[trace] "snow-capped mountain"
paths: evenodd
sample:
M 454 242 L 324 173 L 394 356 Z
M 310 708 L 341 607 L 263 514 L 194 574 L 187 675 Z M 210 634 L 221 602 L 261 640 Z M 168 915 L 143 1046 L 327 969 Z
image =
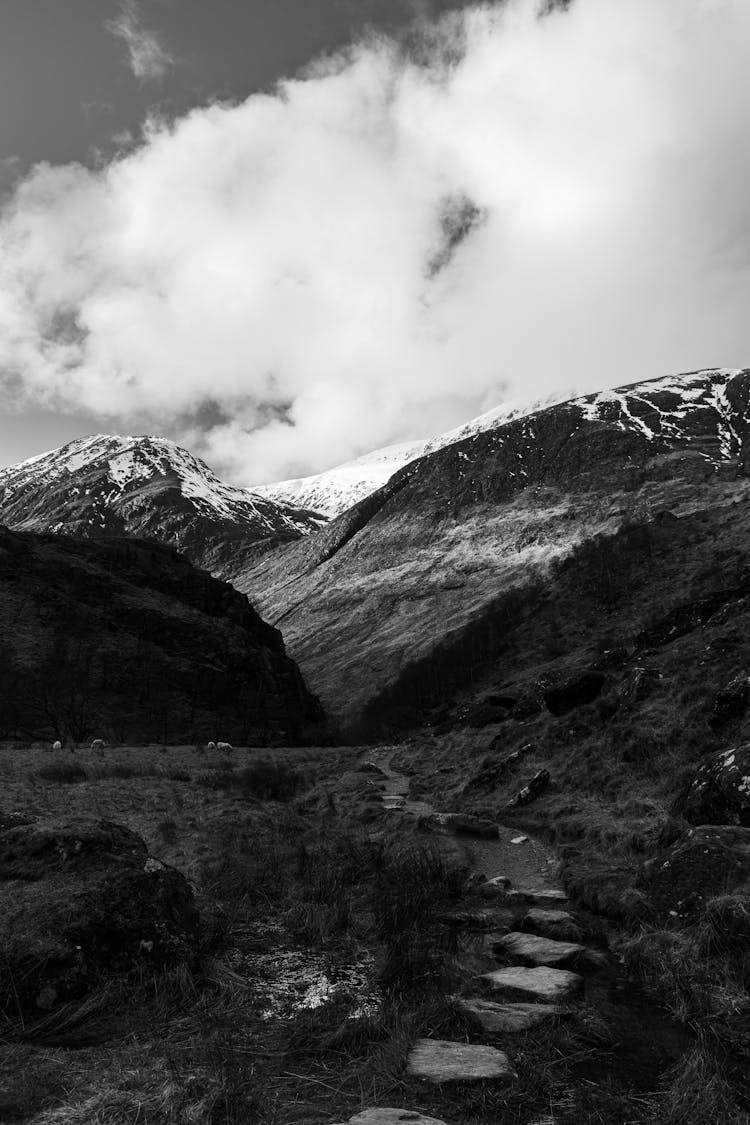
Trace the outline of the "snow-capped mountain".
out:
M 252 491 L 276 502 L 296 505 L 312 510 L 332 519 L 378 489 L 397 471 L 413 461 L 455 443 L 561 401 L 560 397 L 550 396 L 546 398 L 523 403 L 515 402 L 504 403 L 442 434 L 429 438 L 385 446 L 325 471 L 305 477 L 252 486 Z
M 88 538 L 119 535 L 160 539 L 184 551 L 196 563 L 207 566 L 230 545 L 238 552 L 257 544 L 291 541 L 312 531 L 323 521 L 314 514 L 223 483 L 205 463 L 171 441 L 155 437 L 98 435 L 78 440 L 0 471 L 0 521 L 17 530 L 63 533 Z
M 750 371 L 713 369 L 633 384 L 535 408 L 514 407 L 493 411 L 463 428 L 460 440 L 444 440 L 395 472 L 382 487 L 308 538 L 259 557 L 232 576 L 236 588 L 250 592 L 262 615 L 283 630 L 287 647 L 327 710 L 345 722 L 384 724 L 389 708 L 410 710 L 439 699 L 485 669 L 500 682 L 518 662 L 515 645 L 528 650 L 530 664 L 543 662 L 549 637 L 558 628 L 555 605 L 571 606 L 559 647 L 577 646 L 577 614 L 592 592 L 603 595 L 591 612 L 611 611 L 620 591 L 634 596 L 622 622 L 607 627 L 629 643 L 669 606 L 698 597 L 691 589 L 711 591 L 714 580 L 734 588 L 711 546 L 713 533 L 726 535 L 726 550 L 743 554 L 747 529 L 732 530 L 750 495 Z M 546 624 L 532 647 L 522 635 L 536 612 Z M 691 535 L 699 537 L 706 548 L 685 558 Z

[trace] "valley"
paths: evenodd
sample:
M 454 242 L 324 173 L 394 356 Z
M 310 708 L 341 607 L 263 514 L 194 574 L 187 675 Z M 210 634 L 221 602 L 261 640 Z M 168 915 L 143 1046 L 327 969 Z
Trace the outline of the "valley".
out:
M 5 640 L 0 736 L 0 896 L 5 896 L 0 1119 L 31 1125 L 257 1122 L 272 1125 L 381 1125 L 401 1120 L 443 1125 L 749 1125 L 750 760 L 750 478 L 747 473 L 750 373 L 714 369 L 495 415 L 422 453 L 334 518 L 279 503 L 205 480 L 208 471 L 152 439 L 102 439 L 6 470 L 0 495 L 0 610 Z

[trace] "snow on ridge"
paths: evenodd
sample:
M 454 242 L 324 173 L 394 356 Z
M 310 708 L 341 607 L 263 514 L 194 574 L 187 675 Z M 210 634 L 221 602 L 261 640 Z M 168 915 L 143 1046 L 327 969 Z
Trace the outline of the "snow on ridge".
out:
M 601 420 L 600 407 L 613 403 L 619 406 L 621 428 L 635 428 L 650 440 L 656 435 L 647 422 L 631 409 L 641 398 L 650 411 L 658 411 L 662 433 L 677 433 L 681 423 L 694 408 L 713 405 L 720 416 L 727 416 L 729 408 L 721 400 L 727 381 L 742 370 L 734 368 L 708 368 L 679 375 L 672 375 L 578 396 L 562 393 L 528 401 L 513 400 L 502 404 L 436 437 L 386 446 L 317 474 L 273 483 L 252 486 L 252 491 L 275 501 L 310 508 L 332 519 L 383 485 L 393 474 L 410 462 L 456 443 L 502 427 L 509 423 L 562 404 L 578 407 L 586 421 Z M 672 410 L 660 408 L 650 397 L 668 391 L 682 399 L 680 406 Z M 728 446 L 728 435 L 722 446 Z

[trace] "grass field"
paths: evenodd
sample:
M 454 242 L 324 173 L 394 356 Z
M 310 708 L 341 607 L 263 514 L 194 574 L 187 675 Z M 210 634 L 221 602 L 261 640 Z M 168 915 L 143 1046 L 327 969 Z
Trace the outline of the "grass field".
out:
M 202 916 L 200 966 L 104 983 L 98 990 L 32 1029 L 8 1028 L 0 1043 L 0 1120 L 38 1125 L 213 1125 L 257 1122 L 272 1125 L 330 1125 L 372 1105 L 404 1106 L 456 1125 L 527 1125 L 551 1115 L 562 1125 L 626 1125 L 747 1123 L 723 1075 L 700 1040 L 675 1075 L 658 1081 L 625 1073 L 615 1082 L 619 1030 L 587 1002 L 552 1027 L 500 1042 L 475 1028 L 450 1000 L 466 984 L 471 964 L 466 949 L 440 921 L 440 914 L 460 903 L 467 873 L 459 852 L 445 852 L 382 808 L 372 774 L 361 768 L 362 748 L 235 750 L 225 755 L 192 747 L 110 748 L 103 754 L 5 746 L 0 749 L 1 811 L 58 819 L 78 815 L 117 821 L 141 834 L 153 856 L 177 868 L 191 881 Z M 493 1043 L 511 1053 L 519 1081 L 508 1087 L 485 1083 L 437 1088 L 407 1077 L 404 1063 L 412 1042 L 423 1036 Z M 439 752 L 412 744 L 412 760 L 421 762 L 423 789 L 432 777 L 448 777 Z

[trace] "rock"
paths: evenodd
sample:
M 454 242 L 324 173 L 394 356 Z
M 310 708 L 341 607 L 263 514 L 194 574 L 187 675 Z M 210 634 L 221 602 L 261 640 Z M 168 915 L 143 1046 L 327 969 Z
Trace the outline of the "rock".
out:
M 708 724 L 716 730 L 730 722 L 740 718 L 745 714 L 750 704 L 750 678 L 745 673 L 737 676 L 723 689 L 716 694 L 713 705 L 713 711 Z
M 683 838 L 644 865 L 640 879 L 640 886 L 644 889 L 653 908 L 662 916 L 674 911 L 678 914 L 688 914 L 700 909 L 705 901 L 721 893 L 730 893 L 750 878 L 750 827 L 738 826 L 710 826 L 704 825 L 693 829 Z
M 3 958 L 0 964 L 0 1008 L 28 1022 L 40 1013 L 86 993 L 105 977 L 127 973 L 134 969 L 195 962 L 198 945 L 198 915 L 189 884 L 177 870 L 149 860 L 144 841 L 126 827 L 106 821 L 78 821 L 17 824 L 0 831 L 0 916 L 4 921 Z
M 350 1118 L 347 1123 L 340 1123 L 340 1125 L 445 1125 L 444 1121 L 423 1115 L 416 1111 L 398 1108 L 377 1107 L 365 1110 Z
M 435 1083 L 487 1080 L 509 1081 L 517 1077 L 506 1055 L 493 1047 L 426 1038 L 417 1041 L 407 1059 L 407 1075 Z
M 732 824 L 750 827 L 750 742 L 713 756 L 697 771 L 679 812 L 692 824 Z
M 571 914 L 566 911 L 534 907 L 525 915 L 520 924 L 520 929 L 559 940 L 578 941 L 582 935 L 582 930 Z
M 482 883 L 479 889 L 480 895 L 484 898 L 490 898 L 505 897 L 511 885 L 511 880 L 507 877 L 502 875 L 498 875 Z
M 583 986 L 583 979 L 577 974 L 568 970 L 545 967 L 528 968 L 522 967 L 508 967 L 484 974 L 482 978 L 495 991 L 509 991 L 521 993 L 546 1000 L 554 1001 L 566 998 L 581 990 Z
M 507 809 L 525 805 L 533 801 L 539 796 L 549 787 L 550 781 L 550 773 L 546 770 L 539 770 L 525 786 L 508 801 L 505 807 Z
M 606 681 L 605 675 L 598 671 L 587 671 L 568 680 L 564 684 L 542 691 L 544 702 L 551 714 L 558 716 L 565 714 L 574 709 L 594 701 L 601 693 Z
M 480 998 L 457 998 L 456 1005 L 460 1010 L 476 1019 L 485 1031 L 491 1034 L 524 1032 L 553 1017 L 561 1014 L 562 1010 L 558 1005 L 538 1003 L 499 1003 Z
M 477 773 L 466 782 L 463 791 L 468 792 L 476 788 L 487 793 L 497 787 L 506 775 L 526 757 L 535 747 L 531 744 L 527 744 L 503 758 L 496 758 L 491 752 L 502 748 L 504 744 L 504 735 L 498 735 L 490 745 L 491 754 L 484 758 Z
M 384 770 L 379 766 L 371 761 L 367 761 L 358 765 L 355 772 L 375 775 L 380 778 L 385 778 L 388 776 Z
M 515 931 L 501 937 L 494 945 L 495 952 L 519 959 L 523 962 L 534 965 L 560 966 L 573 963 L 578 956 L 586 952 L 586 947 L 578 943 L 558 941 L 530 933 L 523 933 Z

